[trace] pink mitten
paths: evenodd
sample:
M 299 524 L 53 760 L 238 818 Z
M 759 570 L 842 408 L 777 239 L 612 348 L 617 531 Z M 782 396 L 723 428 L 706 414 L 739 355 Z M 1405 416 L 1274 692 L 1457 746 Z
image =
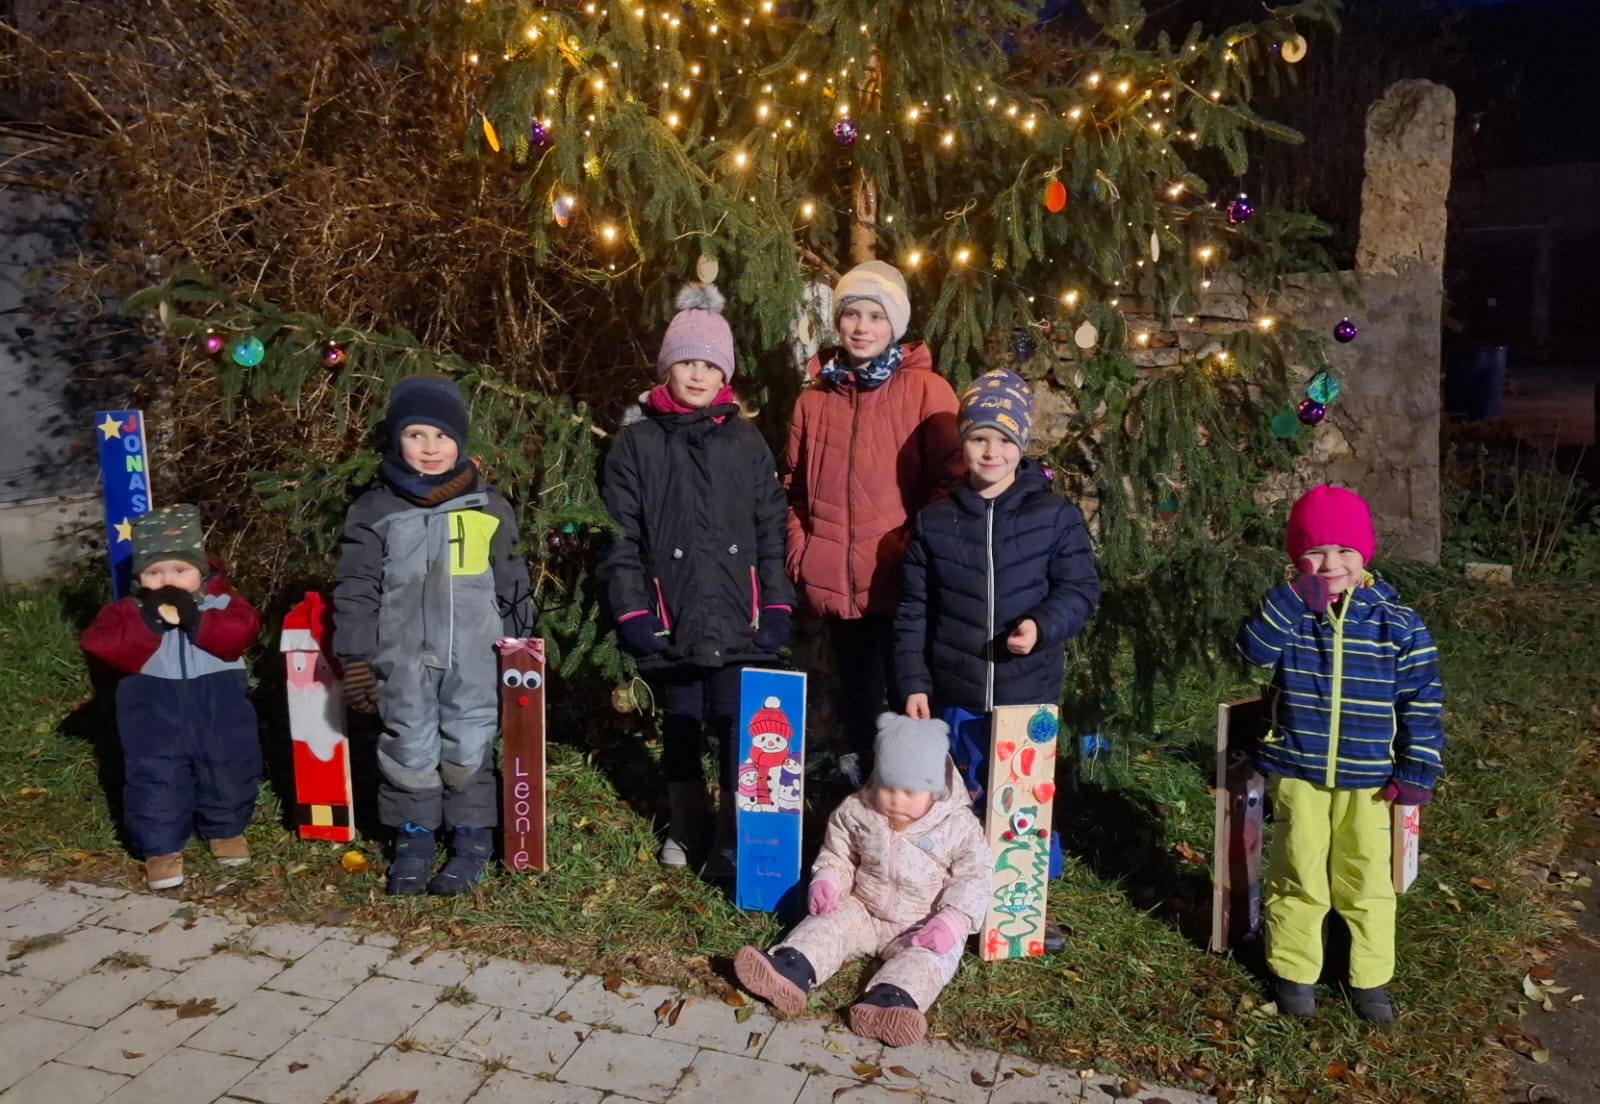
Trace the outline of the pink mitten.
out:
M 958 935 L 942 916 L 936 916 L 924 924 L 912 937 L 911 942 L 912 946 L 927 949 L 937 955 L 943 955 L 953 948 L 958 940 Z
M 817 878 L 812 881 L 808 897 L 808 910 L 812 916 L 825 916 L 832 912 L 838 904 L 838 888 L 833 882 L 825 878 Z

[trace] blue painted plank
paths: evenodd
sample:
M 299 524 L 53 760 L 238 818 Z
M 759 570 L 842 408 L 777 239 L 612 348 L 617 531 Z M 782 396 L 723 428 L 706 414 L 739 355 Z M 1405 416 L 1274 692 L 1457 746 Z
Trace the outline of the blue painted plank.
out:
M 802 672 L 748 668 L 741 675 L 735 904 L 741 909 L 786 913 L 797 907 L 801 880 L 801 810 L 803 803 L 806 675 Z
M 120 598 L 131 590 L 132 547 L 132 523 L 151 509 L 149 458 L 142 412 L 135 410 L 97 411 L 94 422 L 102 478 L 103 498 L 113 597 Z

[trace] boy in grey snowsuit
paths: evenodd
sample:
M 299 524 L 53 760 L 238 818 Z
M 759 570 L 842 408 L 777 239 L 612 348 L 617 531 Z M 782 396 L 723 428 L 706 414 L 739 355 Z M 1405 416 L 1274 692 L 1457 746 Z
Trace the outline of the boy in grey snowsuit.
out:
M 467 455 L 468 411 L 452 380 L 420 375 L 400 381 L 391 394 L 385 425 L 389 438 L 376 483 L 357 498 L 347 513 L 334 585 L 334 649 L 343 670 L 345 699 L 354 710 L 377 713 L 384 727 L 378 743 L 380 820 L 396 831 L 395 856 L 388 873 L 388 893 L 457 895 L 481 879 L 492 852 L 498 807 L 492 749 L 498 718 L 497 638 L 529 636 L 534 624 L 526 564 L 515 554 L 516 520 L 506 500 L 482 483 L 477 467 Z M 435 832 L 442 827 L 451 830 L 451 858 L 430 880 L 436 850 Z

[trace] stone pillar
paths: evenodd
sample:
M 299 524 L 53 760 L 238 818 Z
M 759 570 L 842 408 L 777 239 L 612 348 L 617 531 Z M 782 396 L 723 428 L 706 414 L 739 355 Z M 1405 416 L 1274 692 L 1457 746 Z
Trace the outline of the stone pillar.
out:
M 1350 481 L 1371 503 L 1380 534 L 1380 554 L 1438 562 L 1441 538 L 1441 496 L 1438 452 L 1441 400 L 1441 327 L 1444 255 L 1456 101 L 1450 89 L 1424 80 L 1396 82 L 1368 111 L 1362 213 L 1351 313 L 1362 331 L 1356 342 L 1334 349 L 1335 369 L 1349 382 L 1348 397 L 1335 408 L 1337 426 L 1351 441 Z

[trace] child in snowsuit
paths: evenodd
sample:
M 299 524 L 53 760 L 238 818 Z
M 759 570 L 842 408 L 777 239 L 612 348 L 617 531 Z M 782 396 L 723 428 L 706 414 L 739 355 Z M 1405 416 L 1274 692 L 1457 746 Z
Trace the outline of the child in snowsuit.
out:
M 515 553 L 516 521 L 507 501 L 483 483 L 476 464 L 467 456 L 468 414 L 456 384 L 442 377 L 418 376 L 399 381 L 392 392 L 385 421 L 388 441 L 374 485 L 359 496 L 347 512 L 334 584 L 334 650 L 343 671 L 345 701 L 356 712 L 376 712 L 384 728 L 378 740 L 380 820 L 396 832 L 394 859 L 388 871 L 388 893 L 459 895 L 481 880 L 492 852 L 498 805 L 492 751 L 498 718 L 497 638 L 529 636 L 534 625 L 526 563 Z M 435 831 L 451 830 L 450 859 L 430 880 L 436 850 Z
M 183 883 L 183 847 L 193 831 L 207 840 L 212 854 L 222 865 L 242 865 L 251 857 L 243 833 L 253 814 L 262 769 L 256 715 L 250 702 L 242 655 L 259 632 L 259 617 L 249 603 L 229 587 L 222 565 L 205 557 L 199 510 L 187 504 L 160 508 L 140 517 L 133 527 L 135 593 L 104 606 L 80 640 L 85 653 L 123 675 L 116 692 L 117 726 L 125 760 L 124 820 L 135 854 L 144 861 L 148 888 L 156 891 Z
M 902 592 L 895 627 L 895 668 L 908 716 L 941 716 L 952 728 L 952 755 L 981 818 L 990 738 L 990 714 L 995 706 L 1058 703 L 1063 689 L 1066 641 L 1080 633 L 1098 605 L 1100 587 L 1090 541 L 1079 509 L 1056 495 L 1037 465 L 1023 455 L 1031 439 L 1032 395 L 1030 386 L 1013 372 L 997 369 L 977 378 L 963 394 L 958 426 L 968 475 L 949 495 L 925 508 L 915 519 L 903 567 Z M 1052 833 L 1050 875 L 1056 878 L 1062 868 L 1059 839 Z
M 1303 495 L 1291 508 L 1286 547 L 1299 575 L 1265 595 L 1260 611 L 1240 630 L 1239 647 L 1250 663 L 1272 668 L 1276 699 L 1272 729 L 1259 749 L 1258 768 L 1266 775 L 1276 823 L 1265 889 L 1268 964 L 1276 978 L 1279 1010 L 1302 1018 L 1315 1013 L 1314 986 L 1322 971 L 1323 921 L 1332 906 L 1351 929 L 1349 990 L 1356 1012 L 1366 1020 L 1388 1023 L 1395 1015 L 1385 988 L 1394 973 L 1395 901 L 1391 871 L 1391 804 L 1427 804 L 1443 766 L 1442 693 L 1436 646 L 1418 614 L 1399 602 L 1396 590 L 1367 568 L 1377 543 L 1367 504 L 1352 491 L 1324 484 Z
M 706 877 L 731 877 L 741 671 L 749 663 L 772 661 L 789 640 L 794 594 L 783 566 L 785 502 L 770 450 L 756 427 L 741 416 L 730 385 L 735 371 L 735 348 L 720 294 L 710 285 L 689 285 L 680 293 L 657 360 L 657 385 L 640 399 L 640 417 L 621 430 L 605 462 L 604 498 L 618 530 L 598 569 L 622 646 L 635 657 L 664 712 L 662 764 L 668 787 L 670 822 L 659 856 L 663 866 L 684 867 L 703 850 L 711 821 L 701 759 L 708 724 L 719 746 L 719 796 L 716 837 L 705 870 Z
M 885 714 L 878 721 L 874 776 L 864 788 L 847 799 L 831 814 L 822 848 L 813 866 L 806 919 L 769 953 L 748 945 L 736 954 L 735 969 L 742 986 L 788 1015 L 804 1009 L 810 988 L 827 980 L 848 960 L 873 954 L 883 960 L 862 998 L 850 1008 L 851 1031 L 898 1047 L 913 1044 L 926 1036 L 927 1010 L 956 973 L 968 936 L 981 928 L 990 900 L 993 865 L 982 827 L 973 816 L 948 751 L 948 732 L 944 723 Z
M 891 265 L 874 260 L 854 267 L 840 279 L 834 291 L 834 319 L 841 345 L 821 351 L 806 368 L 811 382 L 796 404 L 782 470 L 788 501 L 787 566 L 812 611 L 826 621 L 834 648 L 848 746 L 858 763 L 857 778 L 869 775 L 875 717 L 902 698 L 894 688 L 891 654 L 902 557 L 912 516 L 962 475 L 962 457 L 955 426 L 956 396 L 950 385 L 935 372 L 931 352 L 924 343 L 899 344 L 910 322 L 910 303 L 903 275 Z

